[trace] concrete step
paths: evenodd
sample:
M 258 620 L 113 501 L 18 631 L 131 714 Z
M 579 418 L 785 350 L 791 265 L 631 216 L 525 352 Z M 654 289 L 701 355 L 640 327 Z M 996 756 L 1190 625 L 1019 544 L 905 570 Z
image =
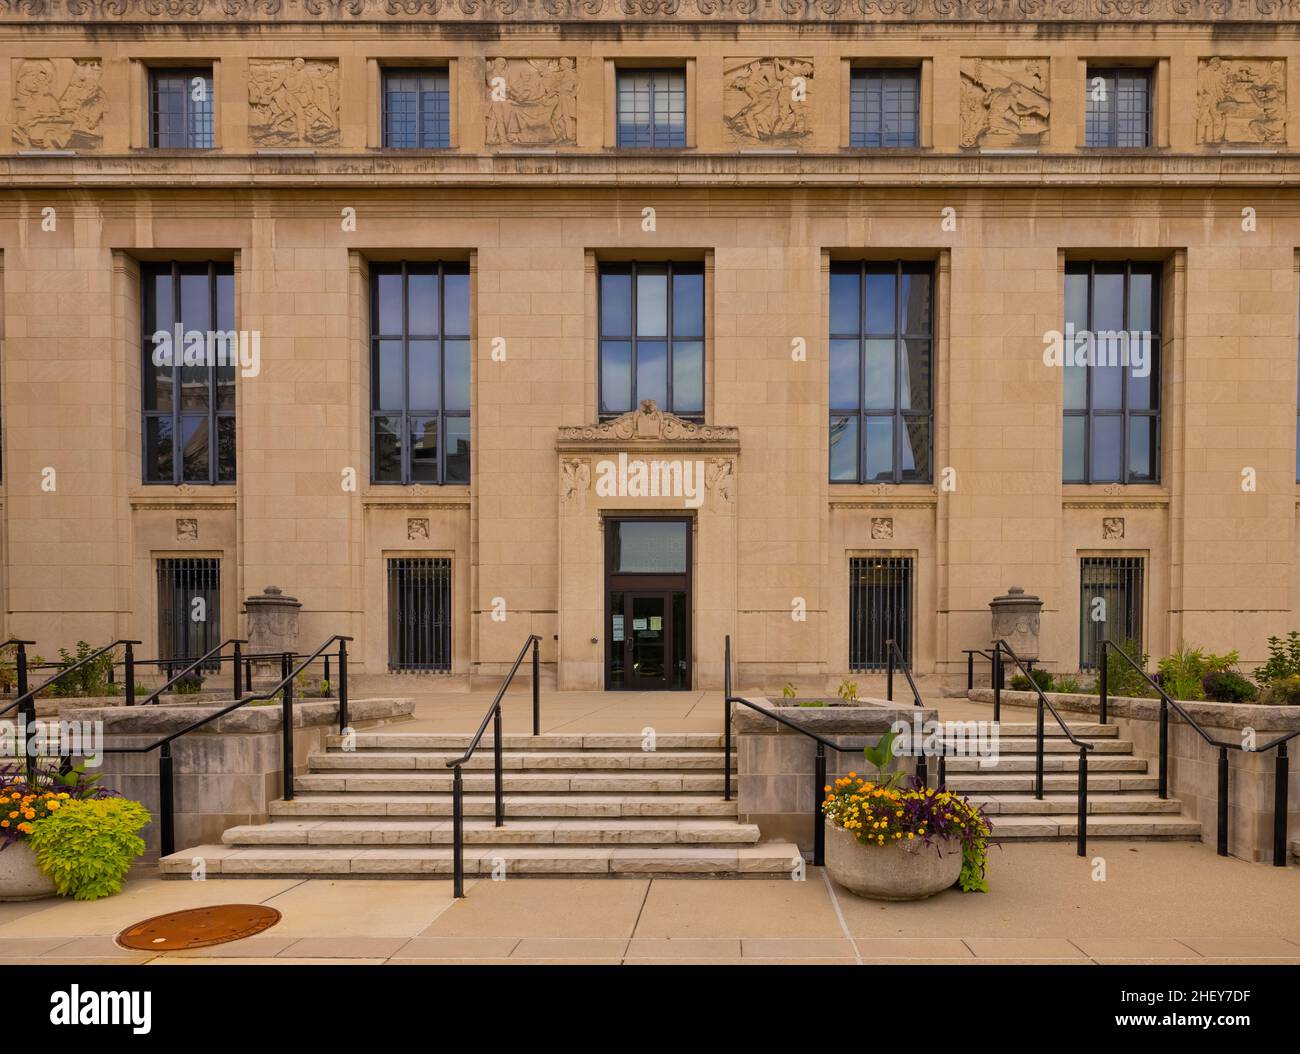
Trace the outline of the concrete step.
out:
M 736 802 L 723 802 L 720 795 L 662 794 L 615 796 L 584 795 L 576 796 L 529 794 L 504 796 L 508 818 L 736 817 Z M 291 800 L 271 802 L 270 812 L 273 817 L 287 819 L 437 816 L 451 818 L 451 799 L 449 794 L 339 794 L 309 793 Z M 467 816 L 494 816 L 494 796 L 490 793 L 465 793 L 464 809 Z
M 725 820 L 627 819 L 572 820 L 568 819 L 520 819 L 508 816 L 504 825 L 497 828 L 491 820 L 475 819 L 464 822 L 466 845 L 590 845 L 639 844 L 715 846 L 755 845 L 761 836 L 757 826 Z M 451 820 L 277 820 L 265 824 L 237 826 L 224 832 L 223 841 L 227 845 L 266 846 L 449 845 L 454 840 Z
M 1034 736 L 1011 736 L 1001 733 L 997 742 L 998 752 L 1003 755 L 1012 754 L 1036 754 L 1036 740 Z M 1130 754 L 1133 750 L 1133 743 L 1127 740 L 1101 738 L 1093 740 L 1086 740 L 1091 746 L 1090 754 Z M 1050 737 L 1044 736 L 1044 754 L 1053 754 L 1078 753 L 1078 747 L 1064 737 Z
M 1075 793 L 1045 793 L 1042 801 L 1029 794 L 970 795 L 969 800 L 974 804 L 981 806 L 989 817 L 1020 815 L 1058 815 L 1078 808 Z M 1134 794 L 1088 794 L 1089 815 L 1116 814 L 1146 814 L 1181 815 L 1182 803 L 1176 799 L 1161 799 L 1153 795 L 1145 796 Z
M 502 738 L 503 750 L 551 751 L 564 750 L 602 750 L 641 751 L 650 746 L 655 750 L 721 750 L 724 744 L 722 733 L 657 733 L 651 741 L 646 735 L 626 733 L 546 734 L 536 737 L 526 734 L 506 732 Z M 354 733 L 349 742 L 339 734 L 331 734 L 325 739 L 329 750 L 401 750 L 432 751 L 445 750 L 463 754 L 472 736 L 464 733 L 428 733 L 375 731 Z M 486 750 L 491 754 L 492 738 L 490 729 L 479 744 L 478 751 Z
M 1077 723 L 1068 721 L 1070 730 L 1075 736 L 1087 740 L 1106 738 L 1119 738 L 1119 727 L 1113 724 L 1085 723 Z M 1036 721 L 1007 720 L 1005 710 L 1004 718 L 999 724 L 999 735 L 1003 737 L 1018 738 L 1032 738 L 1036 736 Z M 1050 714 L 1045 715 L 1044 732 L 1045 738 L 1064 738 L 1065 733 Z M 991 720 L 991 711 L 987 720 Z
M 973 757 L 947 758 L 946 771 L 950 776 L 955 773 L 982 773 L 987 774 L 1037 772 L 1037 761 L 1034 755 L 1003 755 L 995 759 L 984 759 Z M 1115 756 L 1104 755 L 1088 758 L 1089 774 L 1096 772 L 1120 772 L 1143 773 L 1147 771 L 1148 765 L 1146 759 L 1123 755 Z M 1077 772 L 1079 767 L 1078 753 L 1055 755 L 1044 754 L 1044 773 Z
M 948 771 L 947 789 L 962 794 L 1032 794 L 1034 789 L 1034 773 L 974 774 Z M 1156 792 L 1158 788 L 1158 777 L 1153 775 L 1140 775 L 1125 773 L 1098 772 L 1090 766 L 1086 784 L 1091 792 Z M 1077 772 L 1044 774 L 1044 792 L 1073 792 L 1077 790 L 1078 777 Z
M 617 877 L 647 875 L 705 875 L 723 877 L 788 877 L 801 862 L 798 850 L 792 843 L 773 842 L 750 846 L 726 847 L 537 846 L 533 847 L 481 846 L 467 847 L 464 856 L 465 875 L 502 876 L 535 874 Z M 397 847 L 283 847 L 249 848 L 226 845 L 201 845 L 164 857 L 159 864 L 164 877 L 190 879 L 196 858 L 203 860 L 208 877 L 311 877 L 321 875 L 349 875 L 358 876 L 423 874 L 449 876 L 453 868 L 451 848 Z
M 1199 839 L 1201 832 L 1200 822 L 1190 819 L 1140 813 L 1124 813 L 1093 815 L 1090 808 L 1087 824 L 1088 838 Z M 1067 838 L 1077 836 L 1078 827 L 1077 814 L 1058 814 L 1035 816 L 1004 816 L 990 817 L 991 833 L 994 841 Z
M 559 771 L 545 774 L 504 773 L 503 786 L 505 794 L 525 792 L 552 794 L 575 793 L 610 794 L 692 793 L 715 792 L 721 797 L 723 786 L 723 774 L 665 773 L 661 772 L 641 774 Z M 414 772 L 311 773 L 294 778 L 295 792 L 363 792 L 387 794 L 416 793 L 450 793 L 453 778 L 451 771 L 445 769 Z M 489 772 L 467 772 L 462 780 L 465 792 L 491 793 L 494 786 L 494 774 Z
M 723 754 L 719 751 L 677 751 L 659 750 L 652 752 L 610 751 L 515 751 L 503 750 L 502 771 L 603 770 L 638 771 L 666 771 L 685 770 L 723 772 Z M 366 750 L 354 752 L 315 753 L 308 757 L 308 768 L 314 772 L 403 770 L 450 772 L 447 763 L 463 755 L 453 751 Z M 462 766 L 463 773 L 495 769 L 494 754 L 489 744 L 488 749 L 481 749 Z

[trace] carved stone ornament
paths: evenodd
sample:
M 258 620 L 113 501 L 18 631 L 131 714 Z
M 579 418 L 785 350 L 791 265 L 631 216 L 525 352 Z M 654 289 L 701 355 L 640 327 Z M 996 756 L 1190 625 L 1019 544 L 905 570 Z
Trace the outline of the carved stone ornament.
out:
M 706 475 L 706 486 L 714 492 L 723 502 L 730 503 L 734 502 L 735 464 L 733 459 L 712 459 Z
M 589 488 L 591 480 L 591 465 L 586 459 L 564 459 L 561 463 L 561 501 L 566 502 L 570 501 Z
M 1216 56 L 1200 60 L 1197 81 L 1196 117 L 1197 141 L 1204 144 L 1280 144 L 1286 142 L 1286 66 L 1283 60 L 1228 60 Z
M 894 537 L 894 521 L 892 517 L 873 517 L 871 520 L 871 536 L 872 540 L 892 540 Z
M 577 141 L 577 100 L 578 80 L 575 60 L 571 58 L 545 59 L 521 59 L 497 57 L 486 60 L 486 143 L 490 146 L 574 146 Z
M 1125 538 L 1125 517 L 1103 517 L 1102 526 L 1102 536 L 1104 540 L 1116 540 Z
M 1033 148 L 1045 142 L 1050 112 L 1048 59 L 982 59 L 962 59 L 961 66 L 961 146 L 992 148 Z
M 643 400 L 638 409 L 610 421 L 594 425 L 563 427 L 559 430 L 559 443 L 608 442 L 651 442 L 678 441 L 698 443 L 715 443 L 735 445 L 739 442 L 739 429 L 733 426 L 716 426 L 693 423 L 658 409 L 655 400 Z
M 15 145 L 25 149 L 96 150 L 102 145 L 102 126 L 107 107 L 102 85 L 102 66 L 99 60 L 36 59 L 17 61 L 14 66 L 14 92 L 12 110 L 12 138 Z
M 337 62 L 294 59 L 250 59 L 248 64 L 249 136 L 254 145 L 260 147 L 313 147 L 338 145 L 340 133 L 339 104 L 339 74 Z
M 811 112 L 810 99 L 813 76 L 812 59 L 772 58 L 729 59 L 724 62 L 723 94 L 723 119 L 727 141 L 739 145 L 797 145 L 811 135 Z
M 408 540 L 428 540 L 430 532 L 430 521 L 426 518 L 408 518 L 407 523 L 407 536 Z
M 177 518 L 175 522 L 176 534 L 177 541 L 197 541 L 199 536 L 198 523 L 197 519 L 191 518 Z

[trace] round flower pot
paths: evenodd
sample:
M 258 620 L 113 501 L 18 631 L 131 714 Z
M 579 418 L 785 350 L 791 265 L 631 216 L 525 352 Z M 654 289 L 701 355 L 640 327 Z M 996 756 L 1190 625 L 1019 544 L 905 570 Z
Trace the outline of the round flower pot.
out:
M 15 841 L 0 851 L 0 902 L 28 901 L 55 895 L 56 889 L 53 881 L 41 871 L 37 864 L 34 851 L 26 841 Z
M 825 825 L 825 864 L 830 877 L 840 885 L 858 895 L 878 900 L 899 901 L 924 899 L 951 887 L 958 879 L 962 864 L 961 843 L 954 839 L 935 839 L 928 846 L 920 839 L 898 841 L 891 845 L 867 846 L 859 843 L 852 832 L 823 821 Z

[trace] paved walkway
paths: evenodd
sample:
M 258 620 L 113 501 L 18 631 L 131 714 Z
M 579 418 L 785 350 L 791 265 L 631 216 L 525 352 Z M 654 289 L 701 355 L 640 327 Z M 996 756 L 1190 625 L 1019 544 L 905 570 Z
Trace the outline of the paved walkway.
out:
M 819 869 L 810 868 L 804 880 L 579 880 L 532 878 L 469 882 L 467 899 L 454 902 L 448 881 L 337 881 L 321 880 L 161 881 L 144 868 L 119 896 L 96 902 L 50 901 L 0 905 L 0 962 L 197 964 L 217 962 L 298 963 L 604 963 L 1167 962 L 1300 963 L 1300 868 L 1277 869 L 1219 857 L 1199 843 L 1099 843 L 1085 862 L 1066 844 L 1019 844 L 992 851 L 989 894 L 947 892 L 922 903 L 888 904 L 860 899 L 830 883 Z M 281 922 L 260 936 L 193 952 L 141 953 L 118 948 L 112 937 L 129 925 L 169 910 L 233 902 L 268 904 L 284 913 Z M 1105 881 L 1094 880 L 1098 860 L 1105 862 Z

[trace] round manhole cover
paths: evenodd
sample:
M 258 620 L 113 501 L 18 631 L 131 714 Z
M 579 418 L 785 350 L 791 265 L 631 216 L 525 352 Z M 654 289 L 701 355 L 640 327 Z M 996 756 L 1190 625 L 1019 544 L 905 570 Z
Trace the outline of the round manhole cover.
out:
M 282 915 L 278 910 L 260 905 L 230 904 L 178 911 L 150 918 L 129 927 L 118 935 L 117 940 L 121 946 L 133 949 L 160 951 L 198 948 L 221 944 L 252 936 L 264 931 L 279 921 Z

